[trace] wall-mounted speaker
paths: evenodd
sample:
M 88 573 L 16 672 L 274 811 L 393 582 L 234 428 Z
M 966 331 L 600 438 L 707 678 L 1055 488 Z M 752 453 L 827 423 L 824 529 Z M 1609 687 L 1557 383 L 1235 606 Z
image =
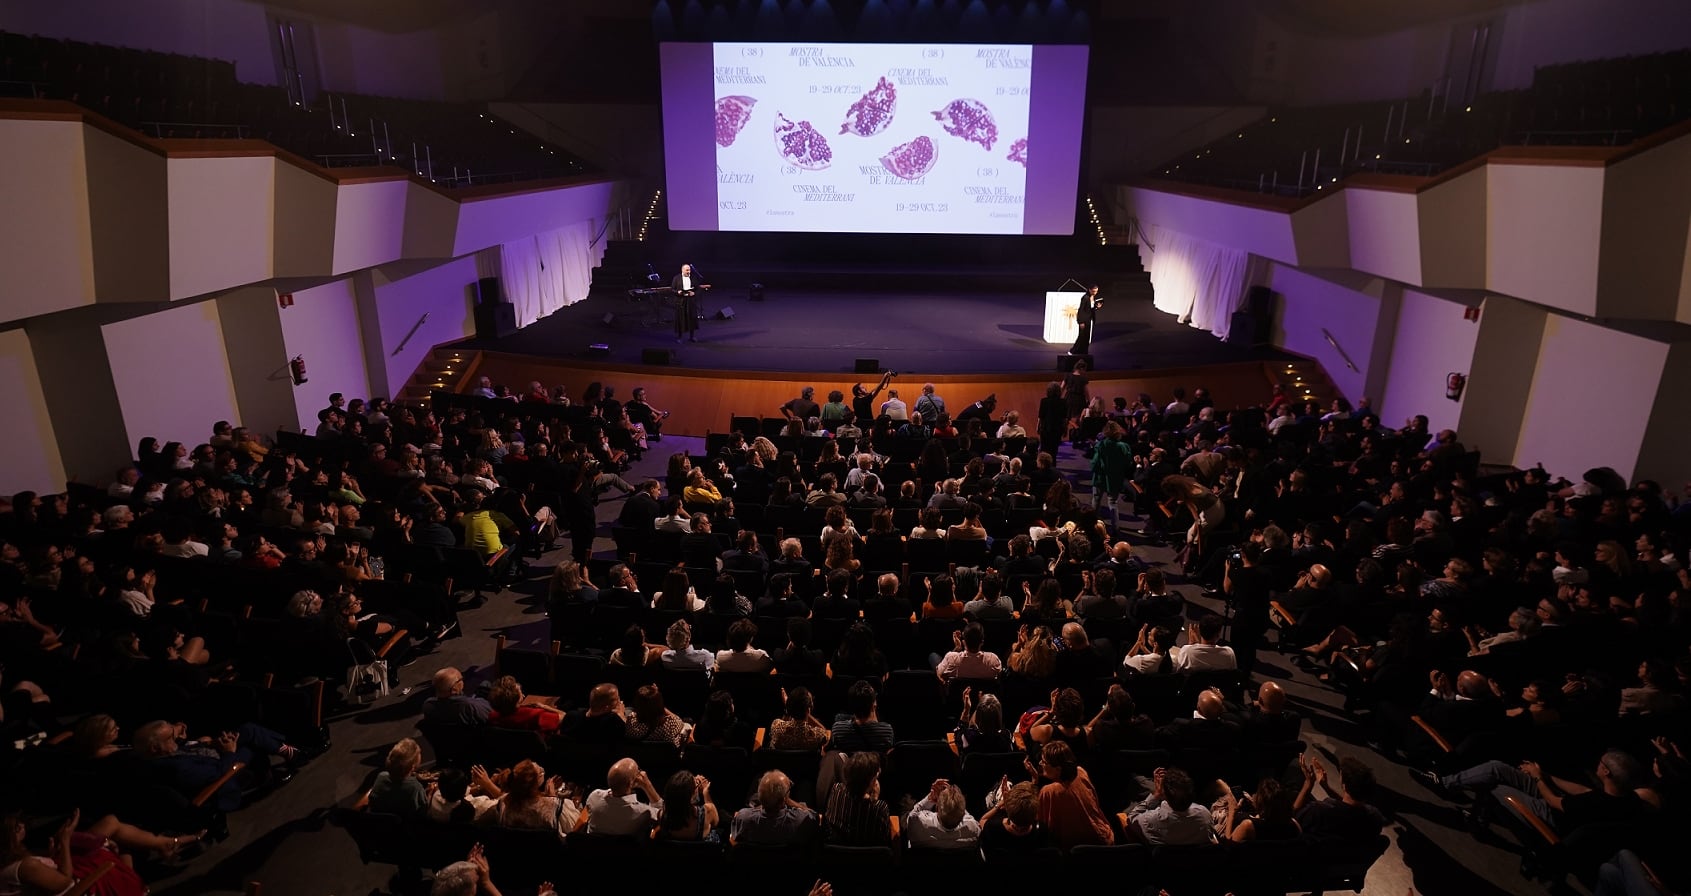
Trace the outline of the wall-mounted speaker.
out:
M 515 332 L 517 328 L 515 321 L 515 309 L 513 304 L 507 302 L 479 303 L 474 310 L 474 316 L 477 339 L 500 338 Z
M 878 359 L 870 358 L 855 358 L 854 373 L 861 374 L 879 374 L 881 370 Z
M 670 349 L 654 348 L 647 348 L 642 350 L 642 362 L 649 365 L 660 366 L 669 366 L 673 364 L 674 351 Z

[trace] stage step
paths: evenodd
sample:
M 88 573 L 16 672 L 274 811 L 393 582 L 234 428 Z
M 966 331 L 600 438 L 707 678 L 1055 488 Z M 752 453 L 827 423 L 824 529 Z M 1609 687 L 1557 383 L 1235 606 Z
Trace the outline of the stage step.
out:
M 420 363 L 417 369 L 396 397 L 396 401 L 422 401 L 427 399 L 431 391 L 442 389 L 461 392 L 480 363 L 480 352 L 459 348 L 450 343 L 435 347 Z

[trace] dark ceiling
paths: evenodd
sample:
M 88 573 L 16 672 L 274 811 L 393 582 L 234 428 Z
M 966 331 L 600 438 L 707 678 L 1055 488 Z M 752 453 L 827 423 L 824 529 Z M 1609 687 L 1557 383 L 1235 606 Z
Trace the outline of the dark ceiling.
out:
M 1258 0 L 1260 12 L 1286 27 L 1303 32 L 1356 36 L 1388 33 L 1416 25 L 1480 15 L 1496 9 L 1525 5 L 1538 0 Z

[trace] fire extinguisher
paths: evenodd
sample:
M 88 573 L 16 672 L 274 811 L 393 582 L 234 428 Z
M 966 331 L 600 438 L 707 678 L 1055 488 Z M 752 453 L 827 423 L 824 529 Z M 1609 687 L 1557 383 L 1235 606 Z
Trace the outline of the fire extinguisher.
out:
M 1453 401 L 1459 401 L 1465 388 L 1467 378 L 1464 374 L 1454 372 L 1447 374 L 1446 398 Z
M 296 356 L 289 362 L 289 366 L 293 382 L 297 386 L 303 385 L 307 383 L 307 376 L 306 365 L 302 355 Z

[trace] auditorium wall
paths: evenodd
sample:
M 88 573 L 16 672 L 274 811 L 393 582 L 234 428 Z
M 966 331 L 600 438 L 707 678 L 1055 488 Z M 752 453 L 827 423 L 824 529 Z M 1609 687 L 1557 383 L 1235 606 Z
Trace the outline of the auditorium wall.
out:
M 1387 424 L 1395 427 L 1412 415 L 1425 414 L 1433 431 L 1445 428 L 1458 429 L 1463 403 L 1446 399 L 1446 374 L 1453 372 L 1469 375 L 1480 331 L 1479 322 L 1463 320 L 1469 305 L 1405 288 L 1398 310 L 1384 389 L 1375 407 Z
M 1634 478 L 1652 478 L 1659 482 L 1670 492 L 1677 492 L 1691 484 L 1691 389 L 1685 388 L 1685 384 L 1691 383 L 1691 342 L 1680 342 L 1670 349 Z
M 303 357 L 307 364 L 309 384 L 292 389 L 296 404 L 297 428 L 311 432 L 319 424 L 315 413 L 328 405 L 327 395 L 339 391 L 349 398 L 368 398 L 371 394 L 369 379 L 365 371 L 365 355 L 353 281 L 348 278 L 291 293 L 294 303 L 286 307 L 271 306 L 279 318 L 286 349 L 284 358 Z
M 44 494 L 60 491 L 66 478 L 43 389 L 29 338 L 23 329 L 0 330 L 0 383 L 8 384 L 0 392 L 0 420 L 6 421 L 6 463 L 0 465 L 0 494 L 10 495 L 22 490 L 33 490 Z
M 29 210 L 27 214 L 0 214 L 0 270 L 7 270 L 6 301 L 0 319 L 12 321 L 92 303 L 94 291 L 87 182 L 83 173 L 82 155 L 83 125 L 79 122 L 0 120 L 0 147 L 4 147 L 6 164 L 0 166 L 0 192 L 12 209 Z
M 1477 340 L 1457 430 L 1466 447 L 1480 451 L 1488 463 L 1510 463 L 1520 439 L 1523 409 L 1527 407 L 1549 313 L 1542 307 L 1504 296 L 1488 295 L 1481 305 Z
M 1602 317 L 1691 321 L 1680 313 L 1680 286 L 1685 268 L 1687 234 L 1691 232 L 1691 138 L 1681 138 L 1614 163 L 1605 170 L 1602 199 L 1600 260 L 1596 288 L 1596 308 Z
M 1422 280 L 1421 263 L 1422 253 L 1418 231 L 1419 214 L 1416 193 L 1348 187 L 1342 191 L 1345 213 L 1350 264 L 1353 268 L 1408 284 L 1420 284 Z
M 1396 317 L 1395 296 L 1386 295 L 1384 281 L 1343 271 L 1308 272 L 1286 265 L 1274 265 L 1269 284 L 1279 299 L 1280 312 L 1274 332 L 1273 344 L 1321 363 L 1340 393 L 1352 399 L 1379 394 L 1369 388 L 1382 382 Z M 1327 340 L 1323 331 L 1329 332 L 1344 351 L 1343 356 Z M 1384 338 L 1387 350 L 1377 356 L 1375 345 Z M 1345 354 L 1354 362 L 1355 370 L 1346 365 Z
M 191 446 L 209 437 L 210 424 L 217 419 L 240 420 L 216 302 L 204 301 L 107 324 L 101 328 L 113 386 L 121 406 L 122 421 L 131 447 L 143 436 L 153 436 L 162 441 L 183 441 Z
M 399 391 L 434 345 L 474 335 L 473 288 L 479 276 L 474 256 L 466 256 L 442 263 L 403 262 L 379 267 L 372 274 L 373 306 L 383 369 L 390 395 Z
M 1553 313 L 1546 320 L 1530 393 L 1524 408 L 1521 431 L 1513 462 L 1522 468 L 1542 462 L 1547 469 L 1576 480 L 1581 472 L 1594 466 L 1610 466 L 1630 480 L 1635 473 L 1668 358 L 1668 344 Z
M 168 163 L 168 216 L 169 220 L 170 298 L 177 299 L 192 297 L 272 277 L 274 214 L 274 158 L 270 156 L 184 159 L 171 159 Z
M 1493 162 L 1487 165 L 1487 289 L 1582 315 L 1596 315 L 1600 233 L 1603 214 L 1603 167 L 1574 164 L 1509 164 Z

